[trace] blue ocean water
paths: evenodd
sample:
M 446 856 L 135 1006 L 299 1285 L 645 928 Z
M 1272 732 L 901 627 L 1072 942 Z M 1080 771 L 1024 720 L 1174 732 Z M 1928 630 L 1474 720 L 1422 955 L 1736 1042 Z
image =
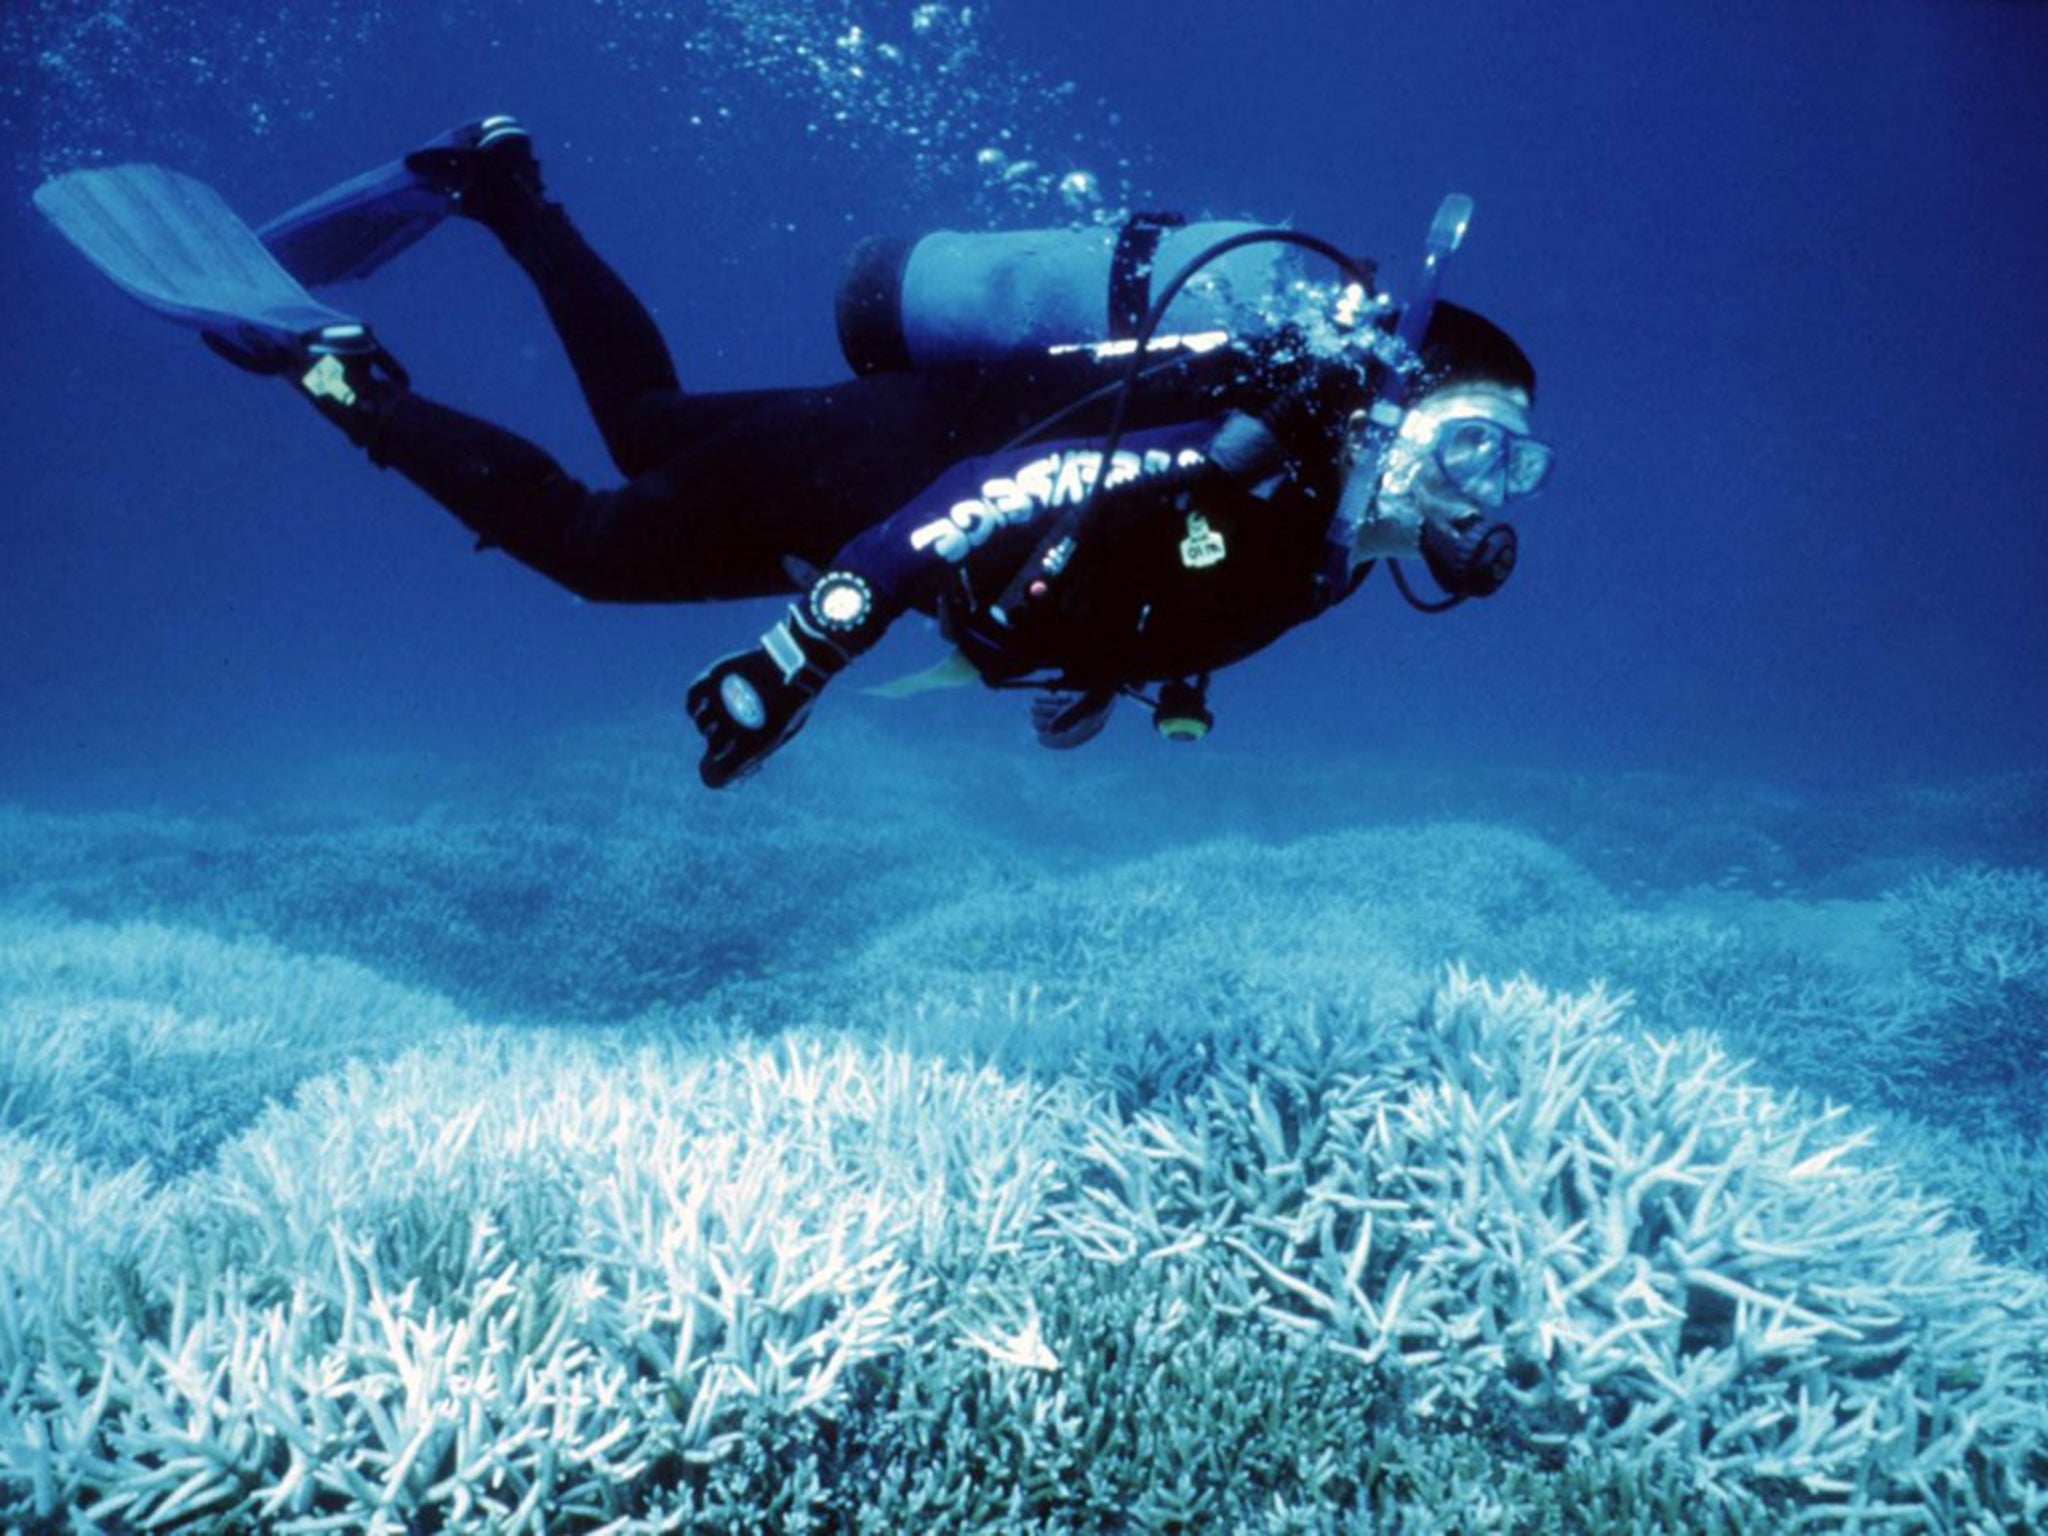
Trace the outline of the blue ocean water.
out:
M 0 586 L 0 1308 L 0 1517 L 47 1529 L 274 1524 L 363 1508 L 490 1529 L 655 1517 L 767 1529 L 1339 1529 L 1768 1529 L 1789 1513 L 1877 1530 L 2042 1528 L 2048 1479 L 2048 1207 L 2048 616 L 2046 395 L 2048 8 L 2012 0 L 1715 4 L 905 2 L 18 0 L 0 18 L 0 279 L 9 295 L 0 443 L 11 486 Z M 1502 321 L 1537 363 L 1536 425 L 1560 455 L 1501 596 L 1425 619 L 1380 585 L 1216 680 L 1212 740 L 1170 748 L 1131 710 L 1073 760 L 1037 751 L 1018 700 L 975 689 L 886 702 L 842 679 L 806 736 L 731 797 L 698 789 L 680 695 L 702 665 L 760 634 L 779 605 L 636 609 L 579 603 L 471 538 L 398 477 L 377 473 L 278 385 L 237 374 L 106 286 L 35 215 L 34 185 L 69 167 L 151 158 L 196 174 L 257 219 L 453 123 L 497 109 L 534 128 L 551 190 L 655 311 L 692 389 L 754 388 L 843 378 L 830 302 L 847 250 L 871 233 L 1059 225 L 1138 208 L 1285 221 L 1402 267 L 1448 190 L 1479 210 L 1445 293 Z M 553 1429 L 583 1476 L 470 1483 L 432 1391 L 407 1461 L 367 1409 L 327 1445 L 383 1492 L 290 1471 L 307 1452 L 255 1408 L 213 1414 L 245 1482 L 199 1482 L 179 1373 L 126 1375 L 110 1410 L 67 1342 L 118 1317 L 128 1339 L 200 1338 L 178 1295 L 217 1288 L 223 1338 L 314 1337 L 388 1280 L 421 1328 L 491 1315 L 508 1262 L 554 1299 L 506 1325 L 536 1363 L 635 1406 Z M 454 224 L 348 296 L 429 392 L 528 434 L 594 481 L 606 460 L 537 300 L 487 238 Z M 676 1339 L 678 1239 L 630 1220 L 565 1238 L 580 1206 L 633 1213 L 705 1188 L 768 1193 L 701 1230 L 833 1232 L 832 1302 L 772 1300 L 803 1252 L 736 1247 L 779 1334 L 723 1318 L 715 1366 Z M 912 620 L 862 667 L 876 681 L 938 659 L 939 640 Z M 325 1358 L 349 1383 L 405 1376 L 343 1324 Z M 1863 1443 L 1881 1386 L 1912 1379 L 1915 1427 Z M 919 1228 L 834 1226 L 875 1187 Z M 1771 1441 L 1820 1399 L 1842 1406 L 1828 1439 Z M 277 1311 L 296 1273 L 325 1276 L 327 1311 Z M 1497 1160 L 1451 1105 L 1510 1128 Z M 55 1286 L 67 1328 L 21 1320 Z M 998 1234 L 969 1262 L 949 1220 Z M 1717 1236 L 1730 1182 L 1756 1203 Z
M 8 13 L 6 254 L 16 362 L 5 377 L 8 456 L 21 510 L 6 573 L 4 782 L 43 790 L 208 759 L 216 774 L 357 744 L 454 746 L 674 701 L 681 678 L 756 616 L 578 609 L 504 562 L 463 559 L 461 535 L 401 486 L 363 470 L 273 391 L 231 376 L 128 309 L 40 227 L 25 197 L 40 174 L 83 161 L 148 154 L 179 163 L 260 215 L 480 108 L 515 106 L 544 136 L 551 182 L 668 326 L 688 383 L 716 389 L 838 377 L 829 298 L 850 243 L 877 230 L 1065 219 L 1052 179 L 1082 169 L 1116 202 L 1276 218 L 1405 261 L 1444 190 L 1472 193 L 1480 211 L 1451 293 L 1501 317 L 1529 347 L 1563 468 L 1525 529 L 1525 569 L 1500 602 L 1426 625 L 1377 594 L 1223 682 L 1222 717 L 1297 755 L 1343 745 L 1444 759 L 1735 771 L 1824 780 L 1994 771 L 2038 762 L 2044 745 L 2041 477 L 2043 207 L 2026 189 L 2043 133 L 2041 13 L 2024 3 L 1694 8 L 1286 6 L 1271 14 L 1037 4 L 977 12 L 957 68 L 904 7 L 519 5 L 468 8 L 19 5 Z M 457 230 L 356 298 L 426 385 L 531 433 L 590 475 L 603 464 L 537 305 L 482 238 Z M 976 158 L 984 148 L 1039 167 L 1008 192 Z M 855 80 L 861 49 L 893 40 L 912 52 Z

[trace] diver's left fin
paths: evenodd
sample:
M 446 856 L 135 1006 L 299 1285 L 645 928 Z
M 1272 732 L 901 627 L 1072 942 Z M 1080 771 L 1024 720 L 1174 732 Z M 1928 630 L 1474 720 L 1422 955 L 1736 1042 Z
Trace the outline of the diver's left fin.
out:
M 252 356 L 298 354 L 310 337 L 344 338 L 368 332 L 361 322 L 312 298 L 213 189 L 192 178 L 150 163 L 78 170 L 49 179 L 34 191 L 34 202 L 65 238 L 129 295 L 163 317 L 217 337 Z

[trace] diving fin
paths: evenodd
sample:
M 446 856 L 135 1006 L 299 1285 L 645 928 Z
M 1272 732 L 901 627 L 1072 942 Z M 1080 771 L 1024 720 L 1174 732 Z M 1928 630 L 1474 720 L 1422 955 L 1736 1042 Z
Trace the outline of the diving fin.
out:
M 361 174 L 311 198 L 261 226 L 258 236 L 283 266 L 308 287 L 366 278 L 426 236 L 450 215 L 465 210 L 474 214 L 479 197 L 487 199 L 493 186 L 524 182 L 537 192 L 539 183 L 528 132 L 515 118 L 500 114 L 460 124 L 390 163 Z
M 369 336 L 363 323 L 312 298 L 210 186 L 158 165 L 132 164 L 75 171 L 47 179 L 33 194 L 37 206 L 65 238 L 123 290 L 159 315 L 212 336 L 252 358 L 303 355 L 314 338 L 338 352 Z
M 367 277 L 427 235 L 447 217 L 453 208 L 447 193 L 425 186 L 403 158 L 357 176 L 310 199 L 263 225 L 256 234 L 276 259 L 302 283 L 317 286 Z

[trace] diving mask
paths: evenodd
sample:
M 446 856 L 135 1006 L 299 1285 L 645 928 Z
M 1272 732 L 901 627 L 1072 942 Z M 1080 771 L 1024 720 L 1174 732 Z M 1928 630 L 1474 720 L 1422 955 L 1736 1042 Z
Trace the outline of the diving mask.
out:
M 1496 510 L 1508 501 L 1533 496 L 1547 479 L 1554 461 L 1554 451 L 1547 443 L 1487 416 L 1468 415 L 1445 418 L 1436 425 L 1429 452 L 1449 485 L 1482 506 Z
M 1546 482 L 1555 457 L 1550 445 L 1528 433 L 1524 401 L 1500 391 L 1467 387 L 1440 393 L 1403 413 L 1385 448 L 1375 450 L 1370 423 L 1361 416 L 1353 425 L 1343 503 L 1356 509 L 1350 522 L 1352 561 L 1411 554 L 1425 521 L 1456 525 L 1534 493 Z

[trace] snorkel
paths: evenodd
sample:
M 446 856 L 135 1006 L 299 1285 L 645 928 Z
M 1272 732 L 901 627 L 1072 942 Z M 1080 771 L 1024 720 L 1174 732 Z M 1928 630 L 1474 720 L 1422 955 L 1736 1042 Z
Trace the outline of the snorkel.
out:
M 1445 268 L 1467 233 L 1474 208 L 1471 197 L 1453 192 L 1443 199 L 1431 224 L 1424 251 L 1391 339 L 1388 377 L 1356 428 L 1351 448 L 1352 461 L 1330 529 L 1334 568 L 1346 578 L 1336 584 L 1339 592 L 1348 588 L 1357 538 L 1379 489 L 1389 449 L 1399 431 L 1412 387 L 1420 369 L 1421 346 L 1437 303 Z

